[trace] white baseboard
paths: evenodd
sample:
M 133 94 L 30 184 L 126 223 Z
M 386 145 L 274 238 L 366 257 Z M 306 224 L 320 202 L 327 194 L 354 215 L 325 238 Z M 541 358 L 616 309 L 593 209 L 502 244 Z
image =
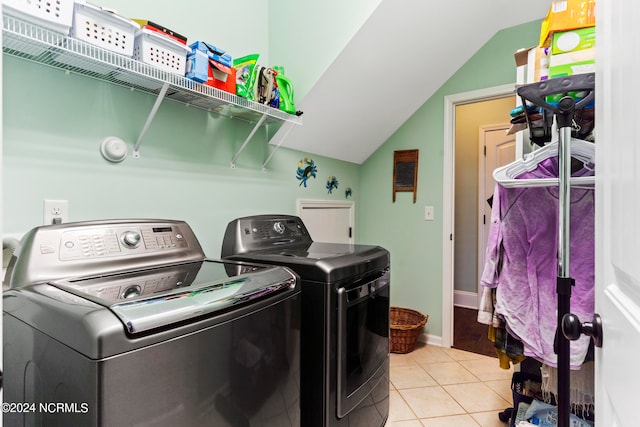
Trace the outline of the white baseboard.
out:
M 465 308 L 478 309 L 478 294 L 473 292 L 463 291 L 454 290 L 454 306 L 464 307 Z
M 442 337 L 438 336 L 429 335 L 429 334 L 422 333 L 418 338 L 417 341 L 429 345 L 440 347 L 442 346 Z

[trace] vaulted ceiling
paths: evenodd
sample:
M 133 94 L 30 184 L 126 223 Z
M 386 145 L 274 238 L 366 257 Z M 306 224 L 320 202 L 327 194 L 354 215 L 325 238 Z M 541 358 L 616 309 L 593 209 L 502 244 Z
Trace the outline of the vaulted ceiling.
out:
M 272 143 L 310 153 L 361 164 L 379 147 L 422 105 L 476 52 L 499 30 L 543 18 L 551 5 L 549 1 L 505 0 L 451 0 L 445 1 L 423 0 L 382 0 L 377 8 L 304 98 L 298 102 L 298 109 L 304 111 L 303 126 L 284 125 L 272 139 Z

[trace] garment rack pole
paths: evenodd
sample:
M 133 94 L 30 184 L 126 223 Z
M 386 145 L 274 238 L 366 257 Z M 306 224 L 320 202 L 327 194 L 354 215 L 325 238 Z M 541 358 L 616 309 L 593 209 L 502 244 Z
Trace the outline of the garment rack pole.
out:
M 574 282 L 570 275 L 570 188 L 571 166 L 571 125 L 559 128 L 559 193 L 558 216 L 558 274 L 557 285 L 558 305 L 557 314 L 558 318 L 557 325 L 561 325 L 563 317 L 570 312 L 571 290 Z M 558 427 L 569 427 L 570 411 L 570 343 L 559 328 L 556 333 L 558 362 Z

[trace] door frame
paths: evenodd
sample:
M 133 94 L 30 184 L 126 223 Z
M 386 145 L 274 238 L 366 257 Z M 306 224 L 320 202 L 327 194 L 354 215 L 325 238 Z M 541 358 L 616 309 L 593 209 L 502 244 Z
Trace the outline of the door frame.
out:
M 495 99 L 514 95 L 515 83 L 455 94 L 444 97 L 444 130 L 443 147 L 444 151 L 443 168 L 443 223 L 442 246 L 443 250 L 442 257 L 442 336 L 441 347 L 451 347 L 453 343 L 454 269 L 454 244 L 455 240 L 453 235 L 455 219 L 455 106 L 459 105 Z M 521 139 L 516 137 L 516 153 L 522 152 Z
M 348 209 L 350 226 L 352 231 L 349 243 L 352 244 L 355 242 L 355 202 L 351 201 L 338 201 L 314 199 L 297 199 L 296 204 L 296 213 L 301 218 L 303 209 L 329 209 L 333 208 L 344 209 Z

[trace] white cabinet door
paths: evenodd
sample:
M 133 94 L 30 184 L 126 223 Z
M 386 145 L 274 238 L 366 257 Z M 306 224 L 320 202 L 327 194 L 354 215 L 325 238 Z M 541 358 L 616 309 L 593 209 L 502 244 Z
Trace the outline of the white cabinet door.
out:
M 355 240 L 354 219 L 354 202 L 345 202 L 305 200 L 300 200 L 298 203 L 298 215 L 302 220 L 309 232 L 313 240 L 317 242 L 342 243 L 352 244 Z

